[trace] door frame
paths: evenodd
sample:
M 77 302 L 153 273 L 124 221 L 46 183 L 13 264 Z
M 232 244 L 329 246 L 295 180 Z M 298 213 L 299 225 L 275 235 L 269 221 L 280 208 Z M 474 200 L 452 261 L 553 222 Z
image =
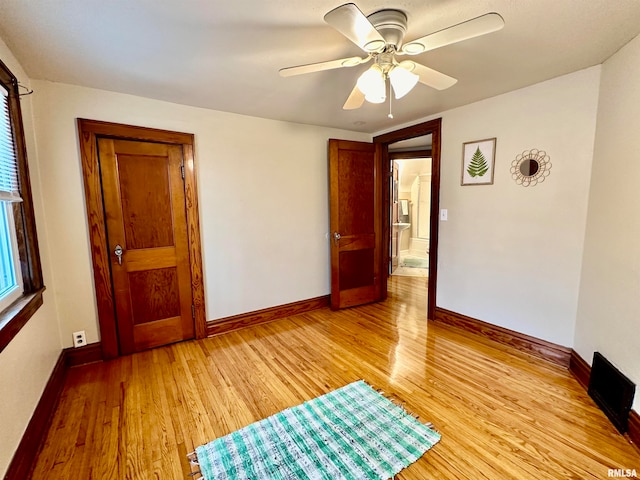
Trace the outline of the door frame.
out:
M 194 135 L 191 134 L 77 118 L 87 215 L 100 333 L 100 340 L 103 359 L 111 359 L 120 355 L 115 314 L 115 304 L 111 274 L 110 252 L 107 243 L 106 224 L 101 182 L 97 144 L 97 138 L 104 137 L 117 139 L 163 143 L 182 146 L 184 170 L 185 197 L 191 278 L 191 284 L 193 295 L 195 338 L 206 338 L 206 321 L 197 188 L 194 160 Z
M 432 135 L 432 145 L 431 149 L 432 167 L 430 226 L 429 255 L 429 269 L 427 303 L 427 319 L 433 319 L 435 314 L 436 302 L 437 272 L 438 242 L 439 216 L 440 170 L 441 127 L 442 119 L 438 118 L 373 137 L 373 142 L 382 144 L 382 163 L 387 174 L 379 176 L 380 187 L 383 193 L 382 224 L 382 234 L 387 240 L 387 248 L 391 242 L 390 217 L 390 190 L 389 173 L 391 160 L 388 150 L 389 144 L 425 135 Z M 384 247 L 380 256 L 381 286 L 383 298 L 387 296 L 387 284 L 389 275 L 388 268 L 390 257 L 389 249 Z

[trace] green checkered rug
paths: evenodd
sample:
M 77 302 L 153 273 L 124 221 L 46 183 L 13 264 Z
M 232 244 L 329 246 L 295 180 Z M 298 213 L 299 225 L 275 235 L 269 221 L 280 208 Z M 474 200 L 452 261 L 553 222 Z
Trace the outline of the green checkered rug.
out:
M 421 423 L 412 416 L 377 392 L 363 381 L 357 381 L 295 407 L 283 411 L 197 448 L 196 455 L 204 480 L 267 480 L 346 480 L 389 479 L 419 458 L 440 439 L 440 435 Z

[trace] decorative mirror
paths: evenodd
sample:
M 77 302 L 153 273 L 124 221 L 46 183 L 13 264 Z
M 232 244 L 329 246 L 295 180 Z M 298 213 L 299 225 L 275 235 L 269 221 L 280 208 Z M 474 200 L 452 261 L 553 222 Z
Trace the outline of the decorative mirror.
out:
M 551 167 L 550 157 L 543 151 L 535 149 L 525 151 L 518 155 L 512 163 L 511 172 L 513 178 L 517 184 L 524 186 L 533 186 L 544 181 L 547 176 L 549 176 Z

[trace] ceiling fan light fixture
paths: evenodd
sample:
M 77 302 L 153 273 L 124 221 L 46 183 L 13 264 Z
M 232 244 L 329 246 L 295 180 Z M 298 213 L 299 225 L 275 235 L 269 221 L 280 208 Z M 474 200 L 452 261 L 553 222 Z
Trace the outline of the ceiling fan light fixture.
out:
M 365 96 L 365 100 L 371 103 L 381 103 L 385 101 L 386 97 L 385 78 L 382 70 L 379 65 L 374 64 L 359 77 L 357 81 L 357 87 Z
M 346 3 L 331 10 L 324 17 L 325 22 L 367 53 L 366 57 L 352 57 L 301 65 L 280 69 L 280 75 L 284 77 L 359 65 L 373 60 L 375 64 L 360 75 L 356 84 L 343 106 L 344 111 L 360 108 L 365 100 L 372 103 L 383 103 L 387 98 L 387 79 L 389 79 L 389 118 L 393 118 L 391 110 L 392 99 L 391 92 L 392 87 L 397 100 L 410 92 L 418 82 L 422 83 L 437 90 L 443 90 L 456 84 L 456 79 L 419 63 L 409 60 L 398 63 L 396 55 L 415 55 L 497 31 L 504 27 L 504 19 L 497 13 L 493 12 L 465 21 L 426 35 L 407 43 L 403 44 L 408 22 L 407 14 L 403 11 L 391 8 L 379 10 L 367 16 L 353 3 Z
M 419 76 L 400 66 L 395 66 L 388 74 L 390 82 L 393 88 L 396 99 L 400 99 L 412 90 L 419 81 Z
M 403 69 L 409 72 L 413 72 L 416 66 L 415 62 L 408 60 L 406 60 L 399 63 L 398 66 Z
M 367 52 L 371 53 L 378 52 L 382 50 L 383 50 L 387 43 L 383 40 L 372 40 L 364 45 L 363 49 Z
M 351 58 L 347 58 L 342 61 L 341 66 L 346 67 L 351 67 L 356 66 L 362 63 L 363 63 L 363 59 L 359 57 L 349 57 Z
M 378 104 L 384 103 L 385 99 L 386 101 L 386 96 L 383 91 L 383 93 L 382 94 L 378 94 L 374 96 L 369 95 L 369 96 L 365 95 L 365 100 L 371 103 Z
M 421 43 L 417 42 L 412 42 L 414 43 L 409 43 L 404 45 L 402 48 L 402 52 L 409 55 L 414 55 L 419 54 L 425 51 L 426 50 L 426 46 Z

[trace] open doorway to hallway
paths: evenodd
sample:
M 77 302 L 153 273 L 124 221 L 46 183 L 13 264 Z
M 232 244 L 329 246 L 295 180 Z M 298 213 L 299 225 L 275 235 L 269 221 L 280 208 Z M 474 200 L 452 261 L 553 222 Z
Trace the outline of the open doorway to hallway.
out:
M 386 205 L 381 210 L 381 229 L 388 248 L 382 248 L 380 268 L 381 276 L 381 291 L 385 299 L 388 292 L 388 283 L 394 283 L 394 279 L 418 280 L 427 283 L 427 318 L 434 318 L 435 313 L 438 266 L 438 234 L 439 230 L 438 217 L 439 204 L 440 170 L 441 118 L 431 120 L 373 137 L 374 143 L 380 144 L 382 148 L 381 157 L 387 175 L 380 175 L 378 180 L 382 191 L 382 202 Z M 409 155 L 419 150 L 430 150 L 431 162 L 430 221 L 428 248 L 428 280 L 422 278 L 393 276 L 389 275 L 390 253 L 393 234 L 391 215 L 392 205 L 391 191 L 392 177 L 392 160 L 389 155 L 393 150 L 397 154 Z
M 429 274 L 429 244 L 431 225 L 431 215 L 432 135 L 426 135 L 407 140 L 393 143 L 388 146 L 391 172 L 389 207 L 390 230 L 389 259 L 389 274 L 393 276 L 406 276 L 427 278 Z

